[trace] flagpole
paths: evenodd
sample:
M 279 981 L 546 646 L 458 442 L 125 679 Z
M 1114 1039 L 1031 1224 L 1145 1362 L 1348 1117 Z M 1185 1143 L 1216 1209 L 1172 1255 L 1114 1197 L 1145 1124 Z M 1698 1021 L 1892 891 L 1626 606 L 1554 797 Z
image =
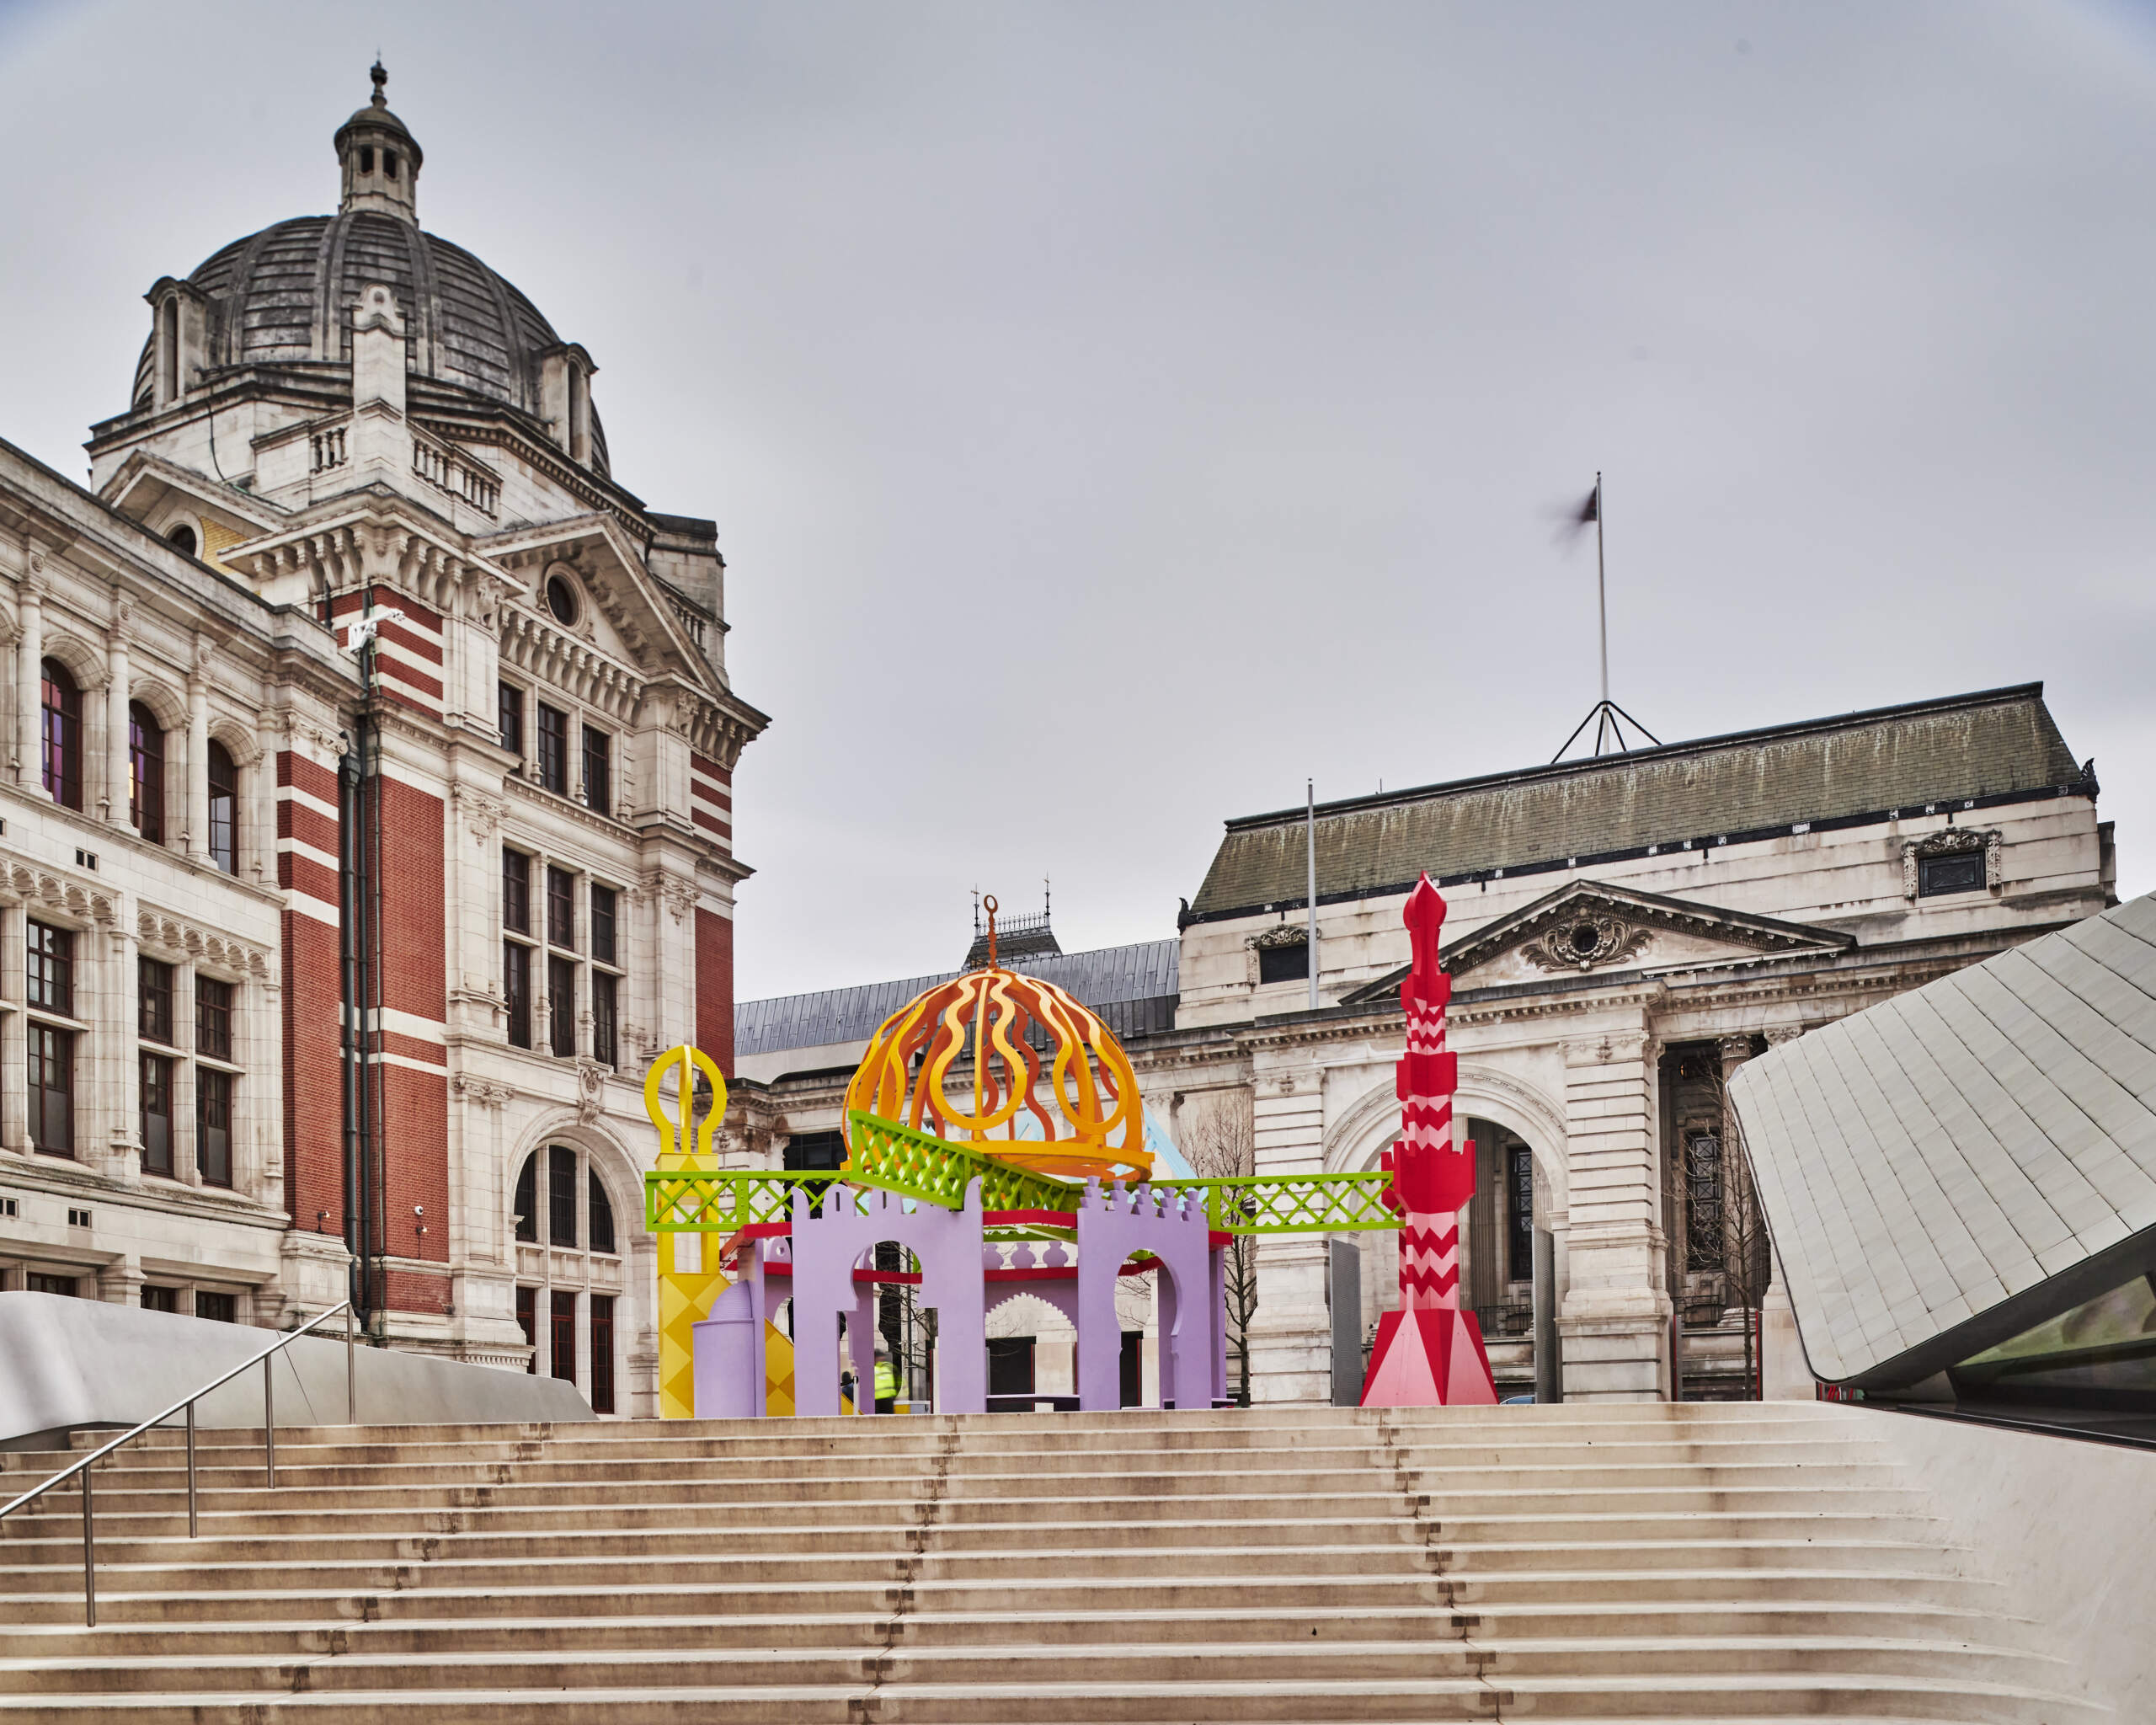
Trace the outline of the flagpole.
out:
M 1595 489 L 1595 506 L 1598 546 L 1598 599 L 1600 649 L 1600 692 L 1604 723 L 1607 724 L 1609 697 L 1607 638 L 1606 571 L 1604 542 L 1604 521 L 1605 512 L 1602 473 L 1598 470 Z
M 1315 852 L 1315 814 L 1314 778 L 1306 780 L 1307 904 L 1306 908 L 1306 947 L 1310 1010 L 1315 1011 L 1320 1008 L 1316 905 L 1316 877 Z

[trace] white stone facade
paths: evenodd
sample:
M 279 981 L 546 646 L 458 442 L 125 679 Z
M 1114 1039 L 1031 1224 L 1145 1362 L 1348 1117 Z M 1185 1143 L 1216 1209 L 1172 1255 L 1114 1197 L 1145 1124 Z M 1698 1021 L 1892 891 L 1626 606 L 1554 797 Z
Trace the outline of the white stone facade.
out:
M 362 1245 L 374 1330 L 389 1343 L 565 1375 L 616 1413 L 656 1413 L 655 1254 L 643 1226 L 642 1178 L 657 1148 L 641 1095 L 648 1061 L 675 1043 L 698 1043 L 730 1065 L 734 892 L 731 771 L 766 719 L 733 692 L 725 665 L 724 570 L 712 522 L 654 513 L 612 480 L 583 348 L 561 342 L 515 287 L 416 224 L 419 147 L 378 95 L 336 135 L 345 196 L 339 214 L 276 224 L 151 289 L 151 331 L 129 411 L 93 429 L 88 491 L 0 446 L 0 612 L 9 754 L 0 809 L 0 1283 L 54 1278 L 100 1297 L 171 1299 L 264 1324 L 333 1305 L 348 1288 L 347 1232 Z M 37 1151 L 25 1126 L 29 1029 L 40 1024 L 71 1038 L 73 1142 Z M 82 692 L 82 808 L 61 808 L 44 782 L 40 666 L 60 664 Z M 173 965 L 173 1172 L 162 1174 L 150 1114 L 143 959 Z M 73 936 L 80 1020 L 26 1001 L 24 930 L 32 917 Z M 147 837 L 129 798 L 129 701 L 163 740 L 166 821 Z M 196 1170 L 196 1086 L 232 1089 L 231 1169 Z M 229 759 L 237 782 L 237 856 L 214 857 L 208 761 Z M 195 1035 L 194 1002 L 205 980 L 234 990 L 229 1058 Z M 546 1194 L 519 1210 L 519 1171 L 559 1155 L 574 1171 L 558 1215 Z

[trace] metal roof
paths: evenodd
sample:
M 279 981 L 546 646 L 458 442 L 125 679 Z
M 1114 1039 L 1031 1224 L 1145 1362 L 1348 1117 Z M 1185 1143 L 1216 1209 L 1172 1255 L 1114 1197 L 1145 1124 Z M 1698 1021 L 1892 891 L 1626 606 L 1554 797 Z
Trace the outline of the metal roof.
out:
M 963 973 L 954 971 L 841 989 L 736 1003 L 734 1035 L 737 1057 L 865 1041 L 883 1021 L 921 992 Z M 1174 998 L 1178 993 L 1180 942 L 1168 939 L 1073 953 L 1011 959 L 1006 968 L 1054 984 L 1096 1010 L 1128 1001 Z
M 2016 686 L 1319 805 L 1315 825 L 1320 900 L 1406 892 L 1423 871 L 1439 879 L 1566 859 L 1598 857 L 1665 845 L 1970 799 L 2031 793 L 2081 783 L 2081 773 L 2034 684 Z M 1306 894 L 1305 811 L 1298 809 L 1231 820 L 1190 911 L 1196 917 L 1229 916 L 1302 904 Z
M 1739 1069 L 1730 1092 L 1812 1370 L 1820 1377 L 1881 1388 L 1907 1386 L 1994 1344 L 2122 1278 L 2127 1255 L 2155 1248 L 2156 1162 L 2156 896 L 2141 898 L 1806 1035 Z

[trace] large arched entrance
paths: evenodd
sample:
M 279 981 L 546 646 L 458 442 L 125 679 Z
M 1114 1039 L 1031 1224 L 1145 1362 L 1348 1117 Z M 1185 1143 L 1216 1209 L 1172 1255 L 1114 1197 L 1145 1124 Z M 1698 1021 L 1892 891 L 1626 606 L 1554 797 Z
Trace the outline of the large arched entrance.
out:
M 1476 1146 L 1476 1191 L 1462 1218 L 1461 1300 L 1478 1316 L 1501 1397 L 1529 1394 L 1537 1387 L 1537 1311 L 1544 1312 L 1543 1342 L 1554 1351 L 1554 1311 L 1561 1293 L 1566 1184 L 1561 1117 L 1513 1081 L 1463 1068 L 1454 1117 L 1457 1140 Z M 1353 1327 L 1359 1333 L 1362 1357 L 1350 1369 L 1365 1368 L 1380 1316 L 1400 1306 L 1396 1238 L 1388 1233 L 1337 1236 L 1328 1296 L 1337 1303 L 1348 1286 L 1358 1303 Z M 1360 1098 L 1327 1134 L 1326 1167 L 1337 1172 L 1374 1172 L 1398 1135 L 1398 1103 L 1390 1081 Z M 1550 1284 L 1542 1303 L 1537 1300 L 1537 1235 L 1544 1280 Z M 1353 1273 L 1343 1279 L 1340 1259 L 1345 1251 L 1357 1254 Z M 1343 1345 L 1349 1327 L 1335 1317 L 1335 1350 Z M 1337 1393 L 1346 1379 L 1336 1371 Z
M 510 1224 L 516 1246 L 516 1318 L 531 1351 L 526 1370 L 573 1381 L 602 1416 L 628 1412 L 623 1372 L 627 1338 L 633 1327 L 624 1265 L 628 1232 L 638 1218 L 633 1189 L 621 1174 L 623 1158 L 565 1135 L 550 1135 L 521 1158 L 512 1189 Z

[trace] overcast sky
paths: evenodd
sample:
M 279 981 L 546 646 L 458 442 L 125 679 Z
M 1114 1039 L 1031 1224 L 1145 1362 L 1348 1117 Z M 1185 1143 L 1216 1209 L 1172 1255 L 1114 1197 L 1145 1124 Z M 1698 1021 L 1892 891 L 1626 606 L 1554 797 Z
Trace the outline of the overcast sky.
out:
M 1048 874 L 1066 949 L 1170 935 L 1230 816 L 1416 783 L 1545 761 L 1596 697 L 1593 550 L 1560 547 L 1550 517 L 1607 470 L 1614 692 L 1666 741 L 2040 678 L 2071 748 L 2096 760 L 2128 894 L 2156 886 L 2155 455 L 2156 12 L 2121 4 L 1786 6 L 1219 4 L 592 6 L 0 4 L 0 435 L 78 478 L 86 425 L 124 408 L 153 280 L 274 220 L 334 208 L 334 127 L 364 99 L 379 46 L 393 105 L 423 144 L 422 222 L 488 260 L 594 355 L 616 478 L 658 510 L 717 517 L 728 562 L 735 688 L 773 718 L 736 775 L 742 998 L 953 967 L 968 941 L 973 886 L 1029 910 Z

